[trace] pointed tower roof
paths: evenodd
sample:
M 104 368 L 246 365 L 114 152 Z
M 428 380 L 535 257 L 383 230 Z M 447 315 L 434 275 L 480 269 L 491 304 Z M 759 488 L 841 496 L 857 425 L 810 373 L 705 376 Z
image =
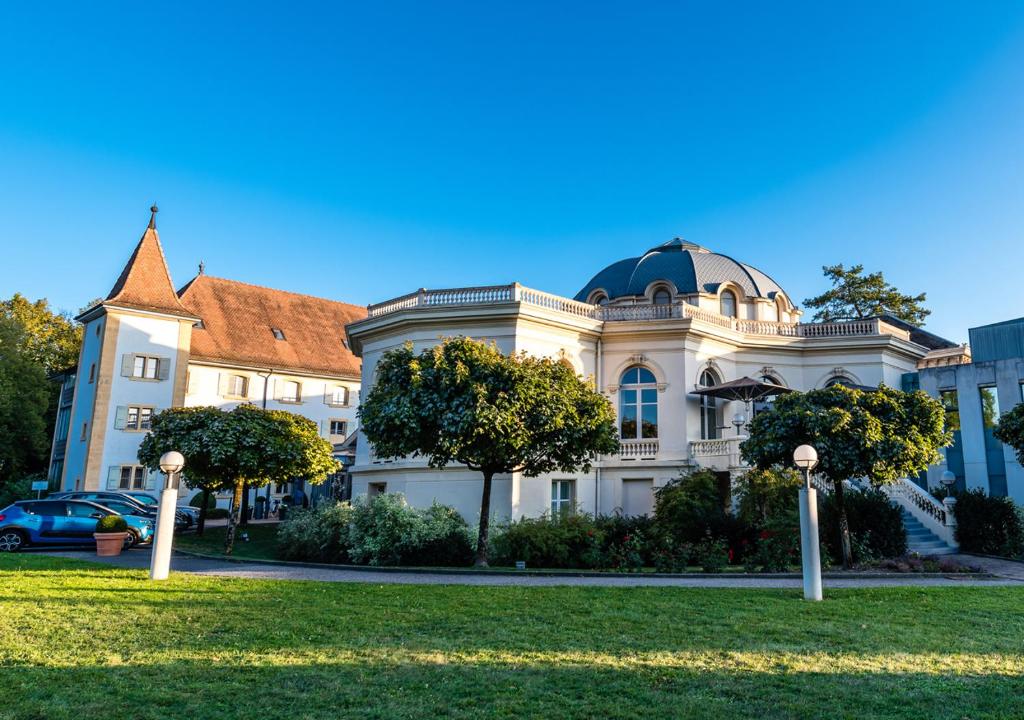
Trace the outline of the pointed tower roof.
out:
M 194 317 L 180 301 L 172 283 L 155 224 L 155 217 L 158 210 L 155 204 L 151 209 L 151 218 L 148 226 L 125 267 L 103 303 L 188 317 Z

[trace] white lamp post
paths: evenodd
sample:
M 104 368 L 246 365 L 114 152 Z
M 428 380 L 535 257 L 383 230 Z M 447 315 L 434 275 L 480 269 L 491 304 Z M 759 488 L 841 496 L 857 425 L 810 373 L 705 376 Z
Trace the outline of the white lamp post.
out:
M 161 456 L 159 465 L 161 470 L 165 475 L 165 482 L 159 498 L 157 522 L 152 552 L 150 575 L 151 580 L 163 580 L 168 578 L 173 537 L 179 478 L 185 463 L 184 455 L 174 450 Z
M 746 424 L 747 420 L 746 416 L 741 412 L 739 412 L 734 415 L 732 422 L 736 429 L 737 436 L 739 436 L 743 428 Z
M 940 481 L 945 487 L 949 491 L 956 482 L 956 475 L 952 472 L 948 470 L 942 472 Z
M 801 445 L 794 451 L 793 458 L 796 465 L 804 471 L 805 485 L 799 492 L 799 503 L 801 534 L 801 547 L 804 595 L 806 600 L 822 601 L 822 588 L 816 494 L 816 490 L 810 485 L 810 472 L 819 463 L 816 449 L 809 445 Z

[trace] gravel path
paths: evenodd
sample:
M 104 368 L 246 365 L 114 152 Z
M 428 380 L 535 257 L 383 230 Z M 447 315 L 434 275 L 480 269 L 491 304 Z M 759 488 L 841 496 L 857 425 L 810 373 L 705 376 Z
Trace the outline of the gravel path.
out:
M 255 562 L 229 562 L 175 554 L 172 560 L 172 570 L 202 575 L 281 580 L 304 580 L 385 584 L 560 586 L 622 586 L 717 587 L 750 588 L 799 588 L 803 585 L 799 578 L 730 578 L 711 575 L 696 575 L 674 578 L 647 577 L 640 575 L 613 575 L 589 577 L 527 575 L 489 575 L 437 573 L 413 573 L 272 565 Z M 982 566 L 986 571 L 999 576 L 995 579 L 952 577 L 921 577 L 910 574 L 879 578 L 824 579 L 825 588 L 866 587 L 993 585 L 1016 585 L 1024 582 L 1024 564 L 965 555 L 956 558 L 964 564 Z M 92 550 L 49 551 L 45 554 L 133 568 L 149 568 L 150 549 L 135 549 L 115 558 L 98 558 Z

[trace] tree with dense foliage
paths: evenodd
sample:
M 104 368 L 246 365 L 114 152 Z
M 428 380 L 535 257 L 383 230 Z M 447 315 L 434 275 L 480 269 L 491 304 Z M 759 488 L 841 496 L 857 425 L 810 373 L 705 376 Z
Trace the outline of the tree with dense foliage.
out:
M 883 315 L 890 315 L 918 327 L 924 324 L 924 320 L 931 312 L 922 305 L 926 300 L 926 292 L 915 295 L 904 294 L 885 280 L 881 272 L 865 274 L 863 265 L 857 264 L 846 270 L 843 264 L 823 267 L 824 275 L 832 282 L 833 287 L 820 295 L 804 300 L 804 306 L 817 311 L 813 320 L 825 322 L 861 319 Z
M 385 353 L 376 369 L 376 382 L 359 408 L 361 428 L 379 458 L 425 456 L 430 467 L 441 469 L 454 461 L 484 475 L 475 564 L 486 567 L 492 481 L 497 474 L 520 473 L 530 477 L 553 471 L 568 472 L 588 470 L 595 455 L 617 452 L 618 444 L 613 407 L 608 401 L 564 359 L 538 358 L 522 353 L 504 355 L 492 344 L 461 337 L 446 340 L 415 355 L 411 343 Z
M 280 410 L 265 410 L 243 403 L 228 413 L 211 407 L 167 409 L 153 417 L 151 431 L 141 443 L 138 455 L 141 462 L 151 469 L 158 469 L 160 455 L 171 450 L 181 451 L 186 460 L 184 473 L 191 485 L 205 489 L 232 488 L 234 495 L 225 542 L 225 554 L 231 554 L 240 511 L 242 493 L 247 485 L 262 485 L 273 482 L 285 483 L 301 477 L 312 484 L 321 483 L 338 468 L 331 444 L 320 436 L 316 423 L 302 416 Z
M 36 362 L 26 349 L 26 332 L 16 321 L 0 317 L 0 489 L 32 473 L 45 472 L 49 448 L 49 435 L 46 418 L 51 392 L 51 384 L 47 379 L 43 366 Z
M 902 478 L 916 475 L 941 459 L 939 449 L 952 444 L 952 434 L 944 428 L 944 409 L 940 402 L 919 391 L 909 393 L 882 386 L 872 391 L 862 391 L 836 385 L 804 393 L 794 392 L 779 396 L 770 410 L 757 414 L 750 425 L 749 438 L 741 444 L 741 454 L 748 463 L 762 469 L 778 466 L 792 466 L 792 452 L 798 446 L 806 443 L 816 448 L 820 460 L 815 472 L 831 482 L 835 498 L 843 560 L 847 568 L 852 562 L 849 527 L 844 505 L 844 480 L 864 477 L 876 486 L 895 482 Z
M 22 344 L 25 357 L 43 367 L 46 374 L 66 369 L 77 363 L 82 340 L 82 327 L 66 313 L 55 313 L 45 298 L 33 302 L 16 292 L 10 299 L 0 301 L 0 317 L 16 322 L 23 330 Z
M 998 422 L 994 430 L 994 436 L 999 440 L 1014 449 L 1020 463 L 1024 465 L 1024 403 L 1019 403 L 1009 411 L 996 418 Z M 994 399 L 994 395 L 985 395 L 983 400 Z M 994 410 L 988 410 L 988 414 L 994 415 Z M 990 419 L 987 415 L 985 419 L 987 424 Z M 987 410 L 983 406 L 983 413 Z

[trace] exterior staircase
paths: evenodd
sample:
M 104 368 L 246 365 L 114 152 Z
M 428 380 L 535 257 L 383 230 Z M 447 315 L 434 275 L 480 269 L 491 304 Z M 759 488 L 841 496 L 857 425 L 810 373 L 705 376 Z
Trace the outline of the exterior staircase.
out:
M 942 555 L 956 553 L 955 549 L 942 540 L 904 507 L 902 511 L 903 520 L 907 536 L 908 551 L 924 556 L 933 555 Z

